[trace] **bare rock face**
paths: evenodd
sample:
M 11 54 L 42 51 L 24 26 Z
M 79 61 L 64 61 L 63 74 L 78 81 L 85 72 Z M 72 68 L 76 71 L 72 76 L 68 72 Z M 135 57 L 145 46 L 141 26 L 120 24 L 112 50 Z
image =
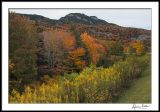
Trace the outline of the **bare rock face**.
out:
M 60 18 L 59 22 L 60 21 L 62 23 L 78 23 L 91 25 L 102 24 L 107 24 L 109 23 L 105 21 L 97 18 L 96 16 L 88 16 L 84 14 L 78 13 L 71 13 L 69 14 L 64 17 Z
M 97 20 L 99 19 L 95 16 L 90 16 L 92 19 Z

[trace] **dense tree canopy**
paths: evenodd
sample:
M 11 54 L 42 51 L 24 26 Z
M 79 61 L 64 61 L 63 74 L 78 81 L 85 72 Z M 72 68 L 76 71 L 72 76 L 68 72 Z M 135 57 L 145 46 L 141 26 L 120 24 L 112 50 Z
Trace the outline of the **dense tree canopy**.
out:
M 9 58 L 10 82 L 10 86 L 12 86 L 20 89 L 23 88 L 22 86 L 32 82 L 36 77 L 37 73 L 36 56 L 36 29 L 34 26 L 34 22 L 31 21 L 25 17 L 17 15 L 14 13 L 9 13 Z M 12 89 L 12 87 L 9 88 Z

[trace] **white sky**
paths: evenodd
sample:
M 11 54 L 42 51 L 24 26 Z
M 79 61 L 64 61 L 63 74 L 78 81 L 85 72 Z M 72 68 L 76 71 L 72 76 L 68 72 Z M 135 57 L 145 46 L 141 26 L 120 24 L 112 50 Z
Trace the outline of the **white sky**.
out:
M 89 16 L 96 16 L 100 19 L 102 19 L 110 23 L 114 23 L 119 25 L 121 26 L 132 27 L 148 29 L 151 29 L 151 9 L 10 9 L 10 11 L 14 11 L 18 13 L 31 14 L 35 14 L 40 15 L 53 19 L 58 19 L 65 16 L 66 15 L 70 13 L 83 13 Z

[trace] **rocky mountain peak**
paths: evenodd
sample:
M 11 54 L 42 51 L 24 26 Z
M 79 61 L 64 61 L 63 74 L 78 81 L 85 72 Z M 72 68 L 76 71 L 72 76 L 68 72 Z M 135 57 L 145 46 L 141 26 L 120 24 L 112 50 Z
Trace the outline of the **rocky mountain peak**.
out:
M 105 21 L 97 18 L 96 16 L 88 16 L 82 13 L 71 13 L 69 14 L 64 17 L 60 18 L 60 21 L 64 23 L 68 23 L 73 22 L 73 23 L 76 22 L 77 23 L 88 24 L 92 25 L 97 24 L 105 24 L 109 23 Z

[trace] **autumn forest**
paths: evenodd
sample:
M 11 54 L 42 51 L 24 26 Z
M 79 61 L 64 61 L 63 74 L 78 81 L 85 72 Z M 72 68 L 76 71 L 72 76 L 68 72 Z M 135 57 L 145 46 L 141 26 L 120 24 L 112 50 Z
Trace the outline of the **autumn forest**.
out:
M 71 13 L 57 20 L 53 20 L 39 15 L 25 14 L 21 14 L 13 12 L 9 12 L 9 103 L 111 103 L 124 102 L 120 100 L 122 96 L 129 95 L 126 91 L 130 90 L 133 84 L 140 79 L 147 77 L 141 85 L 145 84 L 146 90 L 142 92 L 146 93 L 146 97 L 142 101 L 136 100 L 131 100 L 126 98 L 128 103 L 145 103 L 151 102 L 151 72 L 147 70 L 151 69 L 151 30 L 142 29 L 138 28 L 124 27 L 111 23 L 109 23 L 94 16 L 88 16 L 84 14 L 76 13 Z M 137 91 L 140 95 L 142 91 Z M 148 80 L 147 84 L 144 83 Z M 137 86 L 137 88 L 141 86 Z

